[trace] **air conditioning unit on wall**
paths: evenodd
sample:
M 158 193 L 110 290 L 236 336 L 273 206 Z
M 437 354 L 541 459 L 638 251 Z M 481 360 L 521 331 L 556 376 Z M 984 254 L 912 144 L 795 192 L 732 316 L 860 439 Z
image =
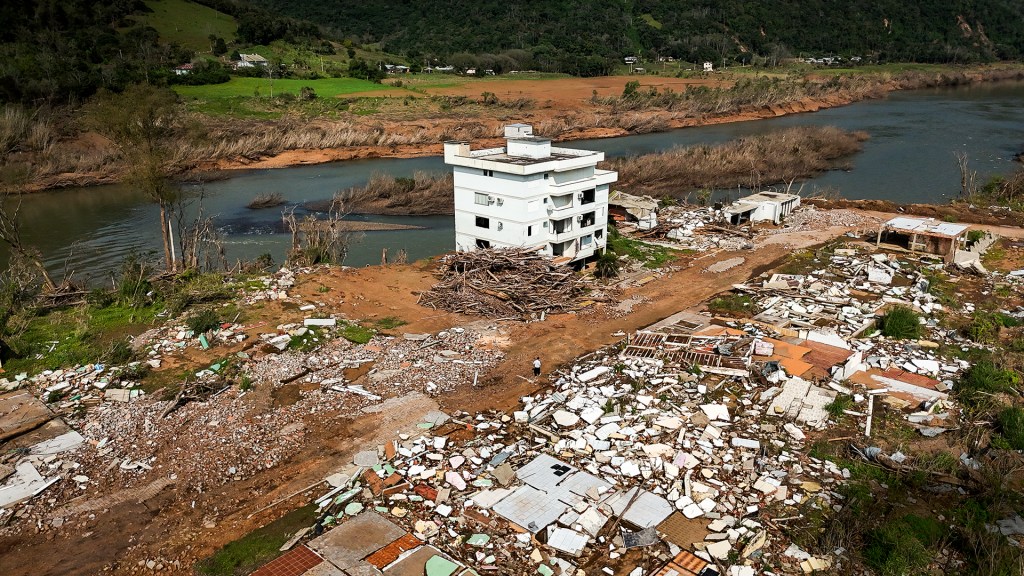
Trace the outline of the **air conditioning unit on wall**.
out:
M 499 231 L 503 230 L 503 224 L 502 222 L 498 222 L 497 226 L 497 230 Z
M 496 201 L 495 197 L 488 195 L 487 197 L 488 205 L 491 205 L 495 203 Z
M 504 202 L 502 198 L 497 198 L 497 202 L 496 200 L 498 206 L 502 206 Z

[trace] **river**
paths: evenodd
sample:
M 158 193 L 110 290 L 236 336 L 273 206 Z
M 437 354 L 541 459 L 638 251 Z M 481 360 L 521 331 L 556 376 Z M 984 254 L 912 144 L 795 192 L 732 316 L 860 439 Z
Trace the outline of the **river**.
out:
M 804 193 L 829 187 L 849 199 L 884 199 L 899 202 L 944 203 L 958 192 L 960 178 L 954 153 L 966 151 L 982 183 L 989 176 L 1013 171 L 1012 155 L 1024 151 L 1024 82 L 1007 82 L 890 93 L 889 97 L 810 113 L 765 120 L 680 129 L 662 133 L 572 142 L 573 147 L 605 151 L 608 157 L 654 152 L 677 146 L 721 142 L 746 135 L 759 134 L 797 125 L 833 125 L 849 130 L 864 130 L 870 137 L 848 171 L 832 171 L 804 183 Z M 118 184 L 41 193 L 23 197 L 21 211 L 25 241 L 41 249 L 48 267 L 59 273 L 66 268 L 78 271 L 75 279 L 108 282 L 111 271 L 131 252 L 158 254 L 157 209 L 138 193 Z M 276 262 L 282 262 L 289 239 L 280 222 L 280 209 L 248 210 L 245 205 L 258 193 L 281 193 L 289 206 L 331 198 L 336 191 L 363 184 L 376 171 L 407 177 L 419 170 L 440 171 L 446 169 L 440 156 L 408 159 L 370 159 L 270 170 L 239 171 L 230 178 L 205 184 L 203 208 L 221 230 L 229 262 L 270 253 Z M 360 216 L 363 220 L 424 226 L 422 230 L 365 232 L 345 263 L 358 266 L 379 263 L 382 249 L 406 249 L 411 261 L 453 249 L 455 224 L 450 216 L 426 217 Z

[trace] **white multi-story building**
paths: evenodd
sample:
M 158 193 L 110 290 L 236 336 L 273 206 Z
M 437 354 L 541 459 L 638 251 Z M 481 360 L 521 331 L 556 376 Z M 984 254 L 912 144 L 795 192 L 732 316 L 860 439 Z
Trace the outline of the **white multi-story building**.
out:
M 534 136 L 530 124 L 513 124 L 505 127 L 506 147 L 472 151 L 467 141 L 445 142 L 445 163 L 454 166 L 454 190 L 456 233 L 456 248 L 461 251 L 492 247 L 539 247 L 543 253 L 570 261 L 578 260 L 594 255 L 605 247 L 607 239 L 608 198 L 609 186 L 617 180 L 617 172 L 597 169 L 597 164 L 605 158 L 603 152 L 552 147 L 550 139 Z

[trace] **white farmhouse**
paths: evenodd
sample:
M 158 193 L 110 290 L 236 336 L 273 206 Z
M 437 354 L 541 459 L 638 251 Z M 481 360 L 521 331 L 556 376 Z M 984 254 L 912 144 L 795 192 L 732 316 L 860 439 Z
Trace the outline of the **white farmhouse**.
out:
M 552 147 L 550 139 L 534 136 L 530 124 L 513 124 L 505 127 L 506 147 L 471 151 L 467 141 L 445 142 L 445 163 L 454 166 L 454 195 L 457 249 L 463 251 L 491 247 L 538 247 L 541 252 L 566 261 L 581 260 L 597 253 L 607 244 L 608 186 L 617 180 L 617 172 L 597 169 L 596 165 L 605 158 L 603 152 Z

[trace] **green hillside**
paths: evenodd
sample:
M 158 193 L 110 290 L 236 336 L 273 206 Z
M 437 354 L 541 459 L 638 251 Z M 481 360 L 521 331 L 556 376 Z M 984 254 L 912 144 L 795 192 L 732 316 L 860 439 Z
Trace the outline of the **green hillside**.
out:
M 961 0 L 953 3 L 927 0 L 760 0 L 527 0 L 512 3 L 493 0 L 453 0 L 441 3 L 370 0 L 351 2 L 347 0 L 247 0 L 280 14 L 307 19 L 360 42 L 380 42 L 384 49 L 413 57 L 449 59 L 463 53 L 488 56 L 491 61 L 521 68 L 575 72 L 603 72 L 591 59 L 598 58 L 619 62 L 626 55 L 639 55 L 648 60 L 670 56 L 684 61 L 743 61 L 756 56 L 778 59 L 806 56 L 855 55 L 878 61 L 955 62 L 1015 59 L 1024 55 L 1024 3 L 1019 0 Z
M 147 0 L 144 5 L 152 11 L 132 17 L 135 22 L 156 29 L 161 40 L 168 43 L 176 43 L 187 49 L 201 53 L 211 51 L 210 35 L 220 37 L 229 42 L 235 39 L 238 27 L 233 17 L 203 5 L 187 0 Z

